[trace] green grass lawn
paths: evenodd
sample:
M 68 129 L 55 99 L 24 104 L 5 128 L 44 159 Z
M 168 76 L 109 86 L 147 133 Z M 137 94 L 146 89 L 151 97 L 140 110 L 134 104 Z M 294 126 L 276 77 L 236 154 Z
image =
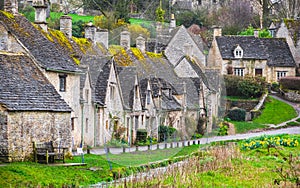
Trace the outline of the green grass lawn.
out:
M 275 99 L 272 97 L 268 97 L 263 109 L 262 108 L 262 113 L 261 115 L 250 122 L 246 122 L 230 121 L 235 125 L 236 133 L 244 133 L 254 129 L 266 128 L 267 126 L 268 128 L 267 124 L 274 124 L 276 125 L 294 118 L 297 117 L 297 113 L 293 107 L 279 100 Z
M 88 166 L 71 166 L 67 167 L 57 166 L 52 166 L 27 162 L 11 163 L 4 166 L 0 166 L 0 187 L 56 187 L 69 186 L 76 187 L 89 185 L 113 179 L 114 174 L 118 174 L 121 170 L 125 171 L 129 170 L 131 165 L 143 165 L 158 160 L 169 159 L 175 157 L 188 155 L 199 150 L 199 145 L 192 145 L 184 148 L 162 149 L 155 151 L 151 151 L 127 153 L 116 155 L 109 154 L 108 157 L 111 161 L 112 171 L 109 170 L 110 168 L 106 155 L 98 155 L 88 154 L 84 155 L 84 161 Z M 242 159 L 232 159 L 233 163 L 226 167 L 217 168 L 209 165 L 210 171 L 203 172 L 200 174 L 194 174 L 195 182 L 199 185 L 212 186 L 233 186 L 252 185 L 257 185 L 271 182 L 274 178 L 274 173 L 270 174 L 271 170 L 277 166 L 282 164 L 280 157 L 272 147 L 273 154 L 270 158 L 266 149 L 261 149 L 246 151 L 242 151 L 242 155 L 246 157 Z M 296 148 L 290 148 L 286 147 L 280 149 L 281 154 L 297 153 L 299 157 L 300 146 Z M 67 163 L 81 163 L 82 159 L 79 155 L 72 160 L 68 158 Z M 211 152 L 207 152 L 204 161 L 209 162 L 215 158 L 210 158 Z M 168 179 L 163 181 L 166 186 L 170 183 Z M 224 166 L 220 162 L 211 164 Z M 270 160 L 277 156 L 278 160 Z M 296 136 L 300 142 L 300 135 Z M 196 180 L 201 176 L 201 181 Z M 214 184 L 209 180 L 214 179 Z M 208 145 L 201 145 L 202 148 Z M 128 174 L 132 174 L 130 170 Z M 205 153 L 205 150 L 200 151 Z M 92 168 L 97 170 L 91 170 Z M 219 157 L 224 155 L 219 155 Z
M 152 162 L 171 158 L 177 156 L 181 156 L 189 154 L 199 149 L 199 145 L 193 145 L 183 148 L 163 149 L 141 152 L 125 153 L 117 155 L 109 154 L 107 159 L 107 155 L 98 155 L 88 154 L 84 155 L 84 161 L 88 166 L 71 166 L 67 167 L 57 166 L 51 166 L 29 162 L 11 163 L 6 166 L 0 166 L 0 187 L 32 187 L 52 185 L 56 187 L 61 187 L 61 185 L 70 185 L 74 186 L 95 184 L 105 180 L 111 180 L 114 172 L 118 172 L 119 169 L 124 169 L 125 167 L 143 165 Z M 82 156 L 77 156 L 72 160 L 66 160 L 67 163 L 82 163 Z M 112 166 L 113 171 L 110 171 L 110 166 L 108 162 L 108 158 Z M 88 170 L 95 167 L 99 170 L 96 171 Z
M 257 118 L 253 120 L 255 123 L 268 124 L 275 124 L 275 125 L 289 120 L 293 118 L 297 117 L 297 113 L 293 107 L 279 100 L 275 99 L 272 97 L 268 97 L 261 115 Z

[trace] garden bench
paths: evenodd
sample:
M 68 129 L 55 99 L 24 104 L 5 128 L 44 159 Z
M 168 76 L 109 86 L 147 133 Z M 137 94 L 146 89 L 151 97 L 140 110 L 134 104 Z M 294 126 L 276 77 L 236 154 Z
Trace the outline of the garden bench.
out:
M 49 164 L 47 163 L 53 163 L 57 160 L 59 160 L 63 161 L 64 164 L 65 162 L 64 158 L 65 156 L 65 150 L 69 149 L 68 148 L 58 147 L 54 147 L 52 141 L 48 142 L 44 142 L 40 143 L 36 142 L 33 142 L 33 147 L 34 161 L 36 162 Z

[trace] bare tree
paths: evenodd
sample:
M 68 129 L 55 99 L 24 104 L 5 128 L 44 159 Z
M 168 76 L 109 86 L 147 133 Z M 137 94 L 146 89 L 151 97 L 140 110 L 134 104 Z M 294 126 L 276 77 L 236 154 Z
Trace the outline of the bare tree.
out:
M 276 0 L 273 5 L 274 8 L 276 12 L 280 18 L 299 18 L 300 16 L 300 0 Z

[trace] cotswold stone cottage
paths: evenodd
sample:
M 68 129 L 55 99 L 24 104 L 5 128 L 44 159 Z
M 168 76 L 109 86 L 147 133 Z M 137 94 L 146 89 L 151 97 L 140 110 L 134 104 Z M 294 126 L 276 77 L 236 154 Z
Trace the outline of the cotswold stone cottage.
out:
M 277 82 L 281 77 L 290 76 L 295 76 L 296 69 L 296 65 L 286 40 L 282 38 L 259 38 L 255 36 L 221 36 L 221 29 L 215 29 L 215 36 L 210 49 L 209 53 L 207 66 L 218 68 L 223 75 L 230 74 L 241 76 L 260 76 L 265 77 L 268 83 Z
M 36 64 L 30 57 L 21 52 L 18 53 L 4 52 L 8 49 L 1 45 L 0 58 L 0 108 L 0 161 L 17 161 L 27 159 L 32 152 L 32 142 L 37 141 L 47 141 L 52 140 L 56 146 L 71 147 L 71 130 L 70 125 L 72 109 L 68 105 L 61 97 Z M 1 34 L 3 31 L 3 25 L 0 24 Z

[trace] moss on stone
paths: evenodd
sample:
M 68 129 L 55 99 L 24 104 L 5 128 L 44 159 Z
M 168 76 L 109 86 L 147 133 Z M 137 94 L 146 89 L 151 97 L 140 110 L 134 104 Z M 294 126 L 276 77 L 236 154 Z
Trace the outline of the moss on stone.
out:
M 8 18 L 10 19 L 14 19 L 14 15 L 11 13 L 4 11 L 0 11 L 2 13 Z
M 84 38 L 80 38 L 72 37 L 72 38 L 76 43 L 79 47 L 81 51 L 82 51 L 85 55 L 87 51 L 90 47 L 91 49 L 92 44 L 89 40 L 88 42 L 88 39 Z

